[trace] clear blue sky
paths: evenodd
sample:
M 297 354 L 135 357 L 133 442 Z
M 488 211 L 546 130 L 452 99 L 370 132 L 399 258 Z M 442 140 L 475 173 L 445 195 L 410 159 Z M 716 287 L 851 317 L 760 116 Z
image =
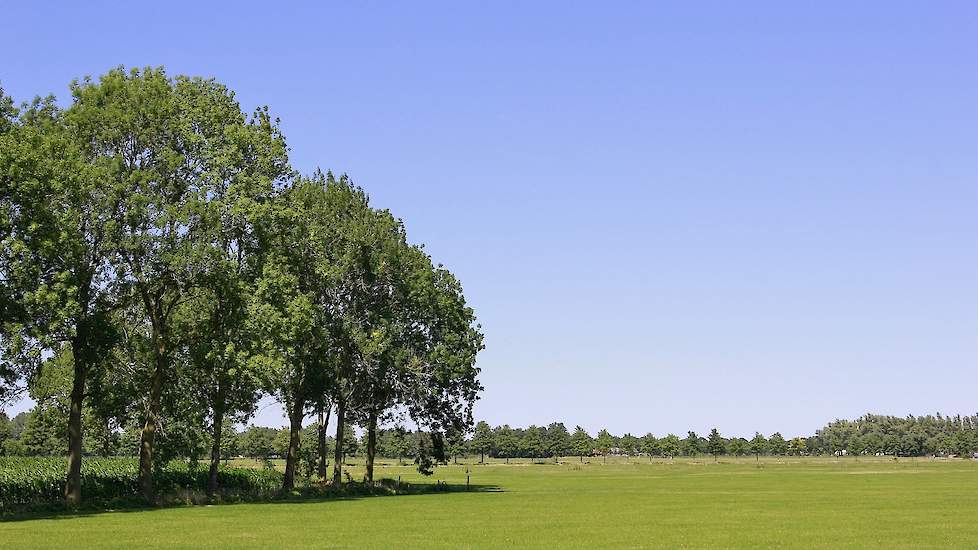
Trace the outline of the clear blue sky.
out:
M 480 358 L 486 390 L 476 413 L 493 424 L 565 423 L 632 433 L 701 431 L 810 433 L 827 421 L 870 411 L 897 415 L 978 411 L 978 4 L 971 2 L 821 2 L 790 8 L 784 3 L 516 2 L 377 3 L 355 11 L 338 4 L 213 6 L 197 3 L 20 3 L 3 7 L 0 83 L 19 100 L 50 92 L 64 98 L 70 79 L 119 66 L 164 65 L 172 73 L 212 76 L 234 88 L 246 109 L 265 103 L 281 118 L 297 169 L 308 172 L 319 166 L 350 174 L 382 205 L 405 220 L 411 237 L 460 277 L 485 329 L 487 348 Z M 282 424 L 273 406 L 260 415 L 259 423 Z

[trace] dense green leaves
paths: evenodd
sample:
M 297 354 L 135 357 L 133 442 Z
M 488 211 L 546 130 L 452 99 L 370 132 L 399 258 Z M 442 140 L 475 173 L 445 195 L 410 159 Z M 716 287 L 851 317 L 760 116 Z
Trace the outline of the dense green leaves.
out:
M 434 458 L 459 450 L 472 424 L 472 407 L 481 389 L 474 357 L 482 348 L 482 335 L 457 279 L 408 240 L 403 224 L 389 212 L 371 207 L 367 194 L 344 176 L 297 177 L 289 166 L 285 140 L 266 107 L 246 116 L 230 90 L 212 79 L 169 75 L 161 68 L 119 69 L 71 84 L 71 103 L 62 110 L 51 97 L 17 110 L 0 89 L 0 363 L 0 400 L 26 384 L 32 394 L 53 396 L 39 402 L 26 435 L 15 440 L 46 455 L 63 448 L 54 426 L 67 425 L 68 443 L 68 502 L 79 503 L 83 446 L 82 428 L 96 435 L 102 453 L 138 449 L 143 497 L 153 499 L 153 475 L 172 458 L 211 458 L 209 492 L 216 490 L 218 465 L 228 446 L 223 432 L 227 424 L 247 421 L 262 394 L 275 396 L 288 410 L 291 431 L 282 446 L 288 462 L 282 487 L 291 489 L 300 457 L 308 463 L 313 445 L 302 446 L 303 420 L 310 410 L 325 418 L 337 406 L 336 454 L 341 458 L 347 441 L 357 442 L 351 424 L 366 427 L 368 461 L 376 454 L 378 425 L 407 418 L 428 432 Z M 63 365 L 56 393 L 45 388 L 51 356 Z M 248 442 L 249 453 L 268 455 L 257 442 Z
M 51 505 L 59 503 L 63 497 L 63 481 L 66 462 L 63 458 L 9 457 L 0 457 L 0 514 L 27 505 Z M 106 502 L 114 500 L 135 499 L 139 497 L 138 466 L 134 459 L 99 458 L 86 460 L 82 469 L 82 490 L 88 500 L 96 502 Z M 281 482 L 281 473 L 272 469 L 222 467 L 219 471 L 219 483 L 229 496 L 234 493 L 254 496 L 270 494 L 278 488 Z M 180 462 L 174 462 L 158 472 L 154 479 L 156 490 L 162 494 L 173 494 L 186 489 L 201 491 L 206 486 L 207 472 Z

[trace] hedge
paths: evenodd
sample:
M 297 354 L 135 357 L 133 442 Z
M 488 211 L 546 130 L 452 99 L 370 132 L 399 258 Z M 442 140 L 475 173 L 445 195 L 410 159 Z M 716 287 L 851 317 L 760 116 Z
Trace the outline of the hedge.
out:
M 63 502 L 66 459 L 55 457 L 0 457 L 0 513 L 46 505 L 57 505 Z M 134 501 L 140 498 L 137 460 L 130 458 L 85 458 L 82 464 L 82 493 L 85 503 L 103 503 L 115 501 Z M 228 467 L 221 465 L 217 479 L 222 494 L 230 496 L 263 496 L 276 492 L 282 485 L 282 474 L 276 470 Z M 162 499 L 202 492 L 206 489 L 208 476 L 206 464 L 194 467 L 182 462 L 172 462 L 154 473 L 155 492 Z

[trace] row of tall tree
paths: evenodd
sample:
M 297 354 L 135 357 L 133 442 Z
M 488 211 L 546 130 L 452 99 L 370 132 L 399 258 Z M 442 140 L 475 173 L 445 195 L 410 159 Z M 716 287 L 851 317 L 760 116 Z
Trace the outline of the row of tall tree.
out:
M 329 174 L 297 175 L 289 165 L 285 137 L 266 107 L 246 116 L 230 90 L 212 79 L 167 76 L 163 69 L 121 70 L 71 83 L 71 104 L 61 108 L 51 96 L 17 108 L 0 90 L 0 399 L 28 391 L 37 402 L 64 410 L 68 460 L 65 493 L 68 504 L 80 503 L 80 472 L 86 425 L 104 426 L 109 434 L 139 425 L 139 479 L 143 496 L 152 500 L 154 466 L 187 452 L 202 425 L 208 428 L 211 467 L 208 493 L 214 494 L 225 426 L 249 418 L 262 395 L 274 396 L 286 407 L 290 428 L 283 489 L 294 487 L 303 420 L 311 415 L 318 423 L 319 476 L 326 478 L 326 426 L 334 413 L 339 443 L 349 423 L 366 427 L 369 479 L 378 423 L 400 415 L 435 433 L 462 433 L 471 425 L 472 405 L 480 391 L 474 357 L 482 347 L 482 335 L 457 279 L 407 240 L 403 224 L 388 211 L 371 207 L 368 196 L 347 178 Z M 334 460 L 333 481 L 340 481 L 342 460 Z

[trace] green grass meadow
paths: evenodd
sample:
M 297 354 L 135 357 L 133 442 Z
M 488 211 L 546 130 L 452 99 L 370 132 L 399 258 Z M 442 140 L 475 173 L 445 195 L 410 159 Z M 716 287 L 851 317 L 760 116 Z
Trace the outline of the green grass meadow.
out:
M 240 504 L 110 512 L 0 521 L 0 548 L 647 548 L 978 548 L 978 461 L 915 459 L 846 459 L 741 458 L 655 460 L 593 459 L 587 465 L 568 458 L 560 464 L 498 463 L 440 467 L 432 478 L 424 479 L 409 467 L 388 463 L 379 468 L 380 475 L 412 482 L 447 482 L 452 492 L 350 499 Z M 464 491 L 466 469 L 471 470 L 472 491 Z

